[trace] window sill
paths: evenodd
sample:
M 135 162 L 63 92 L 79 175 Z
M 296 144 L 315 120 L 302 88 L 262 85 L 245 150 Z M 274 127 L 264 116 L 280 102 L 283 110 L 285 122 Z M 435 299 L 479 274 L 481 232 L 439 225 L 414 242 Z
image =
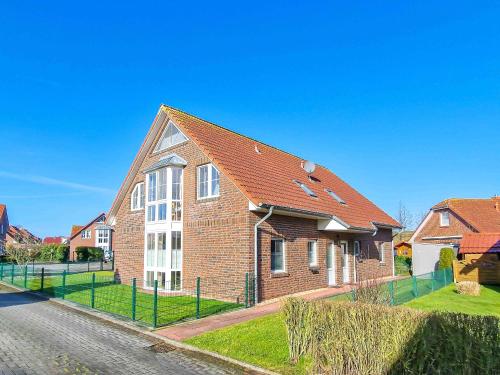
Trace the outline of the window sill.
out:
M 219 199 L 220 197 L 220 195 L 211 197 L 203 198 L 197 198 L 196 202 L 198 203 L 202 203 L 215 201 Z
M 141 208 L 137 209 L 131 209 L 130 211 L 134 213 L 135 212 L 145 211 L 144 210 L 144 208 Z
M 379 266 L 383 266 L 387 265 L 385 261 L 380 261 L 379 264 Z
M 319 273 L 320 268 L 318 267 L 320 266 L 309 266 L 309 270 L 313 273 Z
M 279 278 L 288 277 L 289 275 L 289 273 L 284 271 L 279 271 L 281 272 L 272 272 L 271 274 L 271 278 Z

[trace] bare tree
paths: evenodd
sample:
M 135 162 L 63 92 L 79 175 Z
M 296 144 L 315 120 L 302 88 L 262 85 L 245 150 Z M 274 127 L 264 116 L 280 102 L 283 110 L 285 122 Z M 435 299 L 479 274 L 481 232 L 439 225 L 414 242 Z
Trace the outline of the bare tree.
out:
M 416 220 L 415 222 L 416 226 L 420 225 L 428 214 L 428 211 L 420 211 L 417 215 Z
M 401 201 L 400 200 L 399 204 L 397 216 L 398 221 L 401 225 L 402 227 L 402 231 L 403 231 L 407 230 L 413 226 L 413 216 L 411 213 Z
M 19 267 L 23 267 L 27 265 L 31 261 L 33 260 L 39 255 L 40 251 L 41 245 L 37 243 L 23 243 L 14 245 L 10 244 L 6 247 L 5 251 L 7 256 L 11 258 Z

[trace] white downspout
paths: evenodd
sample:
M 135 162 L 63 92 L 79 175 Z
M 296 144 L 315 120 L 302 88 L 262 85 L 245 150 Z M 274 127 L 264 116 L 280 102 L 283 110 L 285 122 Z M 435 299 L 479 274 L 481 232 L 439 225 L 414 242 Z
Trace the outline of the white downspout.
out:
M 395 273 L 395 262 L 394 247 L 393 242 L 394 242 L 392 239 L 391 244 L 391 250 L 392 266 L 393 275 L 391 276 L 395 277 L 396 276 Z
M 254 276 L 255 300 L 255 304 L 257 304 L 259 300 L 258 291 L 258 227 L 264 222 L 271 216 L 273 212 L 274 206 L 271 206 L 268 213 L 259 221 L 255 224 L 254 229 Z

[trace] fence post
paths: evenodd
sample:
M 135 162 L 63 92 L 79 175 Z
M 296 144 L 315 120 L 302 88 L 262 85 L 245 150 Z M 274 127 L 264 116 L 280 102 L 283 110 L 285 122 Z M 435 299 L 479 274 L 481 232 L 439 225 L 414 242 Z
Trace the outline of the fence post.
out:
M 418 289 L 416 276 L 414 276 L 412 277 L 413 281 L 413 288 L 414 296 L 417 297 L 418 297 Z
M 91 308 L 95 308 L 95 281 L 96 277 L 94 272 L 92 275 L 91 293 Z
M 153 305 L 153 328 L 155 328 L 157 327 L 157 323 L 158 315 L 157 317 L 158 303 L 158 280 L 155 280 L 154 282 L 154 286 Z
M 25 265 L 24 270 L 24 281 L 23 285 L 26 290 L 27 287 L 27 281 L 28 267 L 29 266 Z
M 34 275 L 35 271 L 35 261 L 33 258 L 32 263 L 32 275 Z
M 3 271 L 4 265 L 3 263 L 4 262 L 0 263 L 0 280 L 3 280 Z
M 14 267 L 14 263 L 12 263 L 11 272 L 11 284 L 14 284 L 14 275 L 15 271 Z
M 249 306 L 249 276 L 248 271 L 245 275 L 245 307 L 248 308 Z
M 65 295 L 66 281 L 66 271 L 64 270 L 62 274 L 62 299 L 65 299 Z
M 44 272 L 44 267 L 42 267 L 41 272 L 41 279 L 40 292 L 43 292 L 44 290 L 44 276 L 45 270 Z
M 70 268 L 70 264 L 68 259 L 67 264 L 66 270 L 69 274 Z
M 200 277 L 197 277 L 196 282 L 196 319 L 199 319 L 200 317 Z
M 433 270 L 431 273 L 431 290 L 434 291 L 435 289 L 435 273 Z
M 101 257 L 100 264 L 100 271 L 103 271 L 103 260 Z
M 88 271 L 86 272 L 90 272 L 90 258 L 87 259 L 88 267 Z
M 133 278 L 132 281 L 132 297 L 131 316 L 132 320 L 135 321 L 136 319 L 136 278 Z
M 390 281 L 389 284 L 390 301 L 390 305 L 393 306 L 394 304 L 394 281 Z

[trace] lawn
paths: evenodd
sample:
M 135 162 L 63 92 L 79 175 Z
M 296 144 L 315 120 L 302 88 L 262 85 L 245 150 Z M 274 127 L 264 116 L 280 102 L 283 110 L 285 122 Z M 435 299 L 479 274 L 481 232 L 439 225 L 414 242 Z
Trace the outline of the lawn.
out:
M 441 311 L 460 312 L 469 314 L 488 315 L 493 315 L 500 316 L 500 286 L 481 286 L 481 296 L 471 296 L 461 295 L 455 292 L 455 286 L 452 284 L 431 294 L 430 294 L 411 301 L 404 305 L 408 307 L 430 311 L 435 310 Z
M 249 363 L 281 373 L 286 374 L 300 374 L 305 373 L 306 362 L 301 362 L 296 365 L 290 364 L 288 360 L 288 349 L 286 328 L 279 313 L 270 315 L 210 332 L 199 336 L 188 339 L 185 342 L 192 345 Z
M 100 271 L 96 273 L 94 307 L 102 311 L 132 318 L 132 286 L 124 284 L 119 284 L 114 281 L 114 274 L 110 271 Z M 196 318 L 196 297 L 188 295 L 174 296 L 166 296 L 159 294 L 158 299 L 158 312 L 157 325 L 164 325 L 171 324 L 183 320 Z M 91 287 L 92 273 L 67 274 L 64 299 L 91 307 Z M 136 320 L 152 326 L 153 318 L 153 293 L 136 292 Z M 243 305 L 219 300 L 200 298 L 200 317 L 206 316 L 241 307 Z M 51 276 L 44 279 L 44 293 L 48 295 L 62 298 L 62 276 Z M 28 274 L 27 283 L 27 288 L 36 291 L 40 291 L 40 276 L 32 277 Z M 14 278 L 14 285 L 24 287 L 24 275 L 19 275 Z M 10 282 L 10 278 L 6 277 L 4 281 Z

